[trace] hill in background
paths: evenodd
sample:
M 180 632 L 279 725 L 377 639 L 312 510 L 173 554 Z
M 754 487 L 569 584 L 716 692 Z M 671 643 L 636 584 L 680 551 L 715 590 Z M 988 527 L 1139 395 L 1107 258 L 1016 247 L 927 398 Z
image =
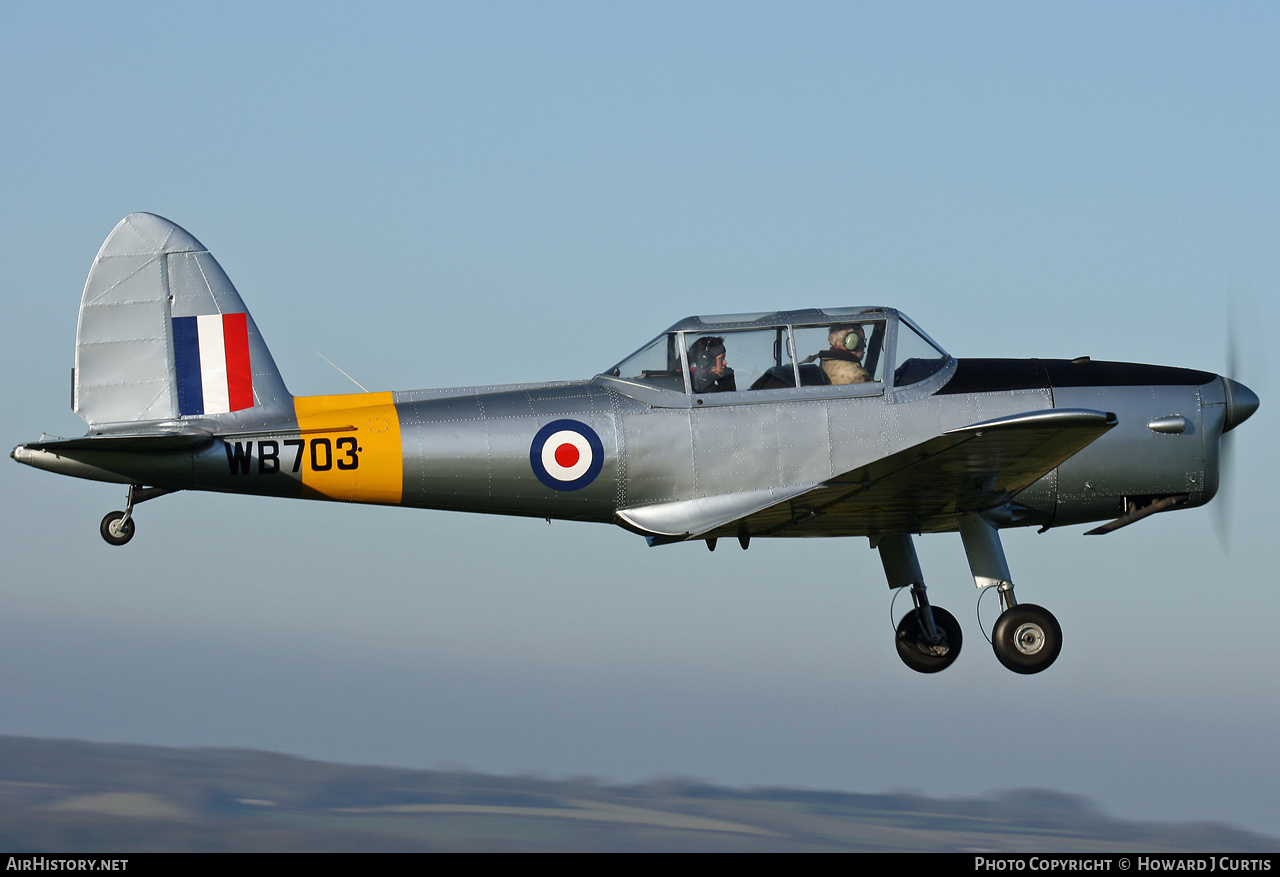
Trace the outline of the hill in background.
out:
M 1280 841 L 1216 824 L 1179 825 L 1120 821 L 1104 815 L 1084 799 L 1044 790 L 1018 790 L 987 798 L 942 800 L 907 794 L 866 794 L 774 788 L 732 789 L 676 779 L 621 786 L 590 780 L 559 780 L 332 764 L 248 750 L 189 749 L 0 737 L 0 847 L 12 853 L 199 851 L 879 851 L 1019 852 L 1196 851 L 1273 852 Z

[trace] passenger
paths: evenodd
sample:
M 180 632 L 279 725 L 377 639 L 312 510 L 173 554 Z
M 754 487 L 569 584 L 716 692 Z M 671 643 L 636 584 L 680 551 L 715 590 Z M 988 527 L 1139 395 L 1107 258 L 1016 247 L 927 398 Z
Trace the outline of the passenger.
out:
M 817 354 L 823 371 L 826 375 L 830 384 L 839 385 L 869 382 L 873 379 L 861 363 L 865 350 L 865 338 L 862 327 L 855 325 L 834 326 L 829 333 L 830 349 Z
M 723 338 L 715 336 L 700 337 L 688 349 L 690 378 L 693 392 L 698 394 L 731 391 L 736 391 L 736 382 L 733 369 L 727 366 L 726 351 Z

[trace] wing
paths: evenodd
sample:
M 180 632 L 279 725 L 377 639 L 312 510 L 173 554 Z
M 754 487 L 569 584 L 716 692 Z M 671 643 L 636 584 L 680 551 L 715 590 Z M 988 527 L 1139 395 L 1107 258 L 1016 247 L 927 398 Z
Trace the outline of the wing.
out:
M 936 532 L 956 529 L 958 518 L 967 513 L 1000 506 L 1116 425 L 1116 414 L 1087 409 L 1050 409 L 1005 417 L 954 429 L 928 441 L 823 482 L 651 505 L 618 512 L 627 526 L 651 536 L 652 543 L 726 537 L 747 533 L 754 536 L 833 536 Z

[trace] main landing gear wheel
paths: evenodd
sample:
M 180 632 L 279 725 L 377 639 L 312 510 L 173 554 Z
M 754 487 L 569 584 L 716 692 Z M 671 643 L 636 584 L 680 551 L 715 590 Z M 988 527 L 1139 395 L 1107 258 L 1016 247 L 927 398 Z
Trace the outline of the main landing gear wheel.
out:
M 944 609 L 931 605 L 932 616 L 940 637 L 936 644 L 930 644 L 916 608 L 904 615 L 898 626 L 895 641 L 899 656 L 908 667 L 920 673 L 936 673 L 948 667 L 959 655 L 962 644 L 962 634 L 960 626 L 954 617 Z
M 132 519 L 126 517 L 126 513 L 121 511 L 112 511 L 103 518 L 100 527 L 100 532 L 105 541 L 114 546 L 122 546 L 131 540 L 135 532 L 135 526 Z
M 992 643 L 997 659 L 1008 669 L 1016 673 L 1031 674 L 1041 672 L 1050 666 L 1059 655 L 1062 644 L 1062 630 L 1056 618 L 1047 610 L 1037 605 L 1020 603 L 1004 611 L 996 621 L 992 634 Z

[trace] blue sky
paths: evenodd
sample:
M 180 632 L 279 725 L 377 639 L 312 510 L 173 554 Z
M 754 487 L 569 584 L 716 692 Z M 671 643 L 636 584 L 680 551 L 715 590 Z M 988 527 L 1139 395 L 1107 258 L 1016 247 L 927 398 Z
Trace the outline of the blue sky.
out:
M 0 35 L 0 118 L 4 119 L 0 256 L 13 315 L 0 328 L 9 379 L 0 388 L 8 444 L 85 431 L 68 406 L 76 307 L 92 256 L 119 217 L 139 209 L 173 218 L 209 246 L 240 290 L 295 394 L 353 390 L 316 350 L 374 390 L 591 376 L 686 314 L 868 304 L 899 306 L 956 356 L 1078 356 L 1224 369 L 1228 302 L 1235 302 L 1240 378 L 1263 396 L 1263 408 L 1237 435 L 1231 552 L 1223 555 L 1205 509 L 1157 517 L 1104 538 L 1015 530 L 1004 541 L 1022 598 L 1049 606 L 1064 624 L 1064 654 L 1048 673 L 1024 679 L 1002 670 L 982 640 L 958 536 L 917 540 L 932 596 L 966 626 L 966 653 L 936 678 L 911 674 L 893 653 L 888 589 L 864 539 L 653 548 L 619 529 L 429 512 L 182 493 L 139 507 L 137 539 L 121 551 L 98 539 L 98 519 L 124 501 L 120 488 L 0 466 L 5 574 L 0 580 L 0 733 L 209 746 L 250 746 L 347 761 L 629 779 L 679 773 L 718 782 L 957 794 L 1036 785 L 1087 795 L 1118 816 L 1221 820 L 1280 835 L 1277 684 L 1269 633 L 1280 606 L 1275 587 L 1272 367 L 1266 330 L 1280 318 L 1279 10 L 1273 4 L 380 4 L 227 4 L 193 9 L 67 3 L 10 8 Z

